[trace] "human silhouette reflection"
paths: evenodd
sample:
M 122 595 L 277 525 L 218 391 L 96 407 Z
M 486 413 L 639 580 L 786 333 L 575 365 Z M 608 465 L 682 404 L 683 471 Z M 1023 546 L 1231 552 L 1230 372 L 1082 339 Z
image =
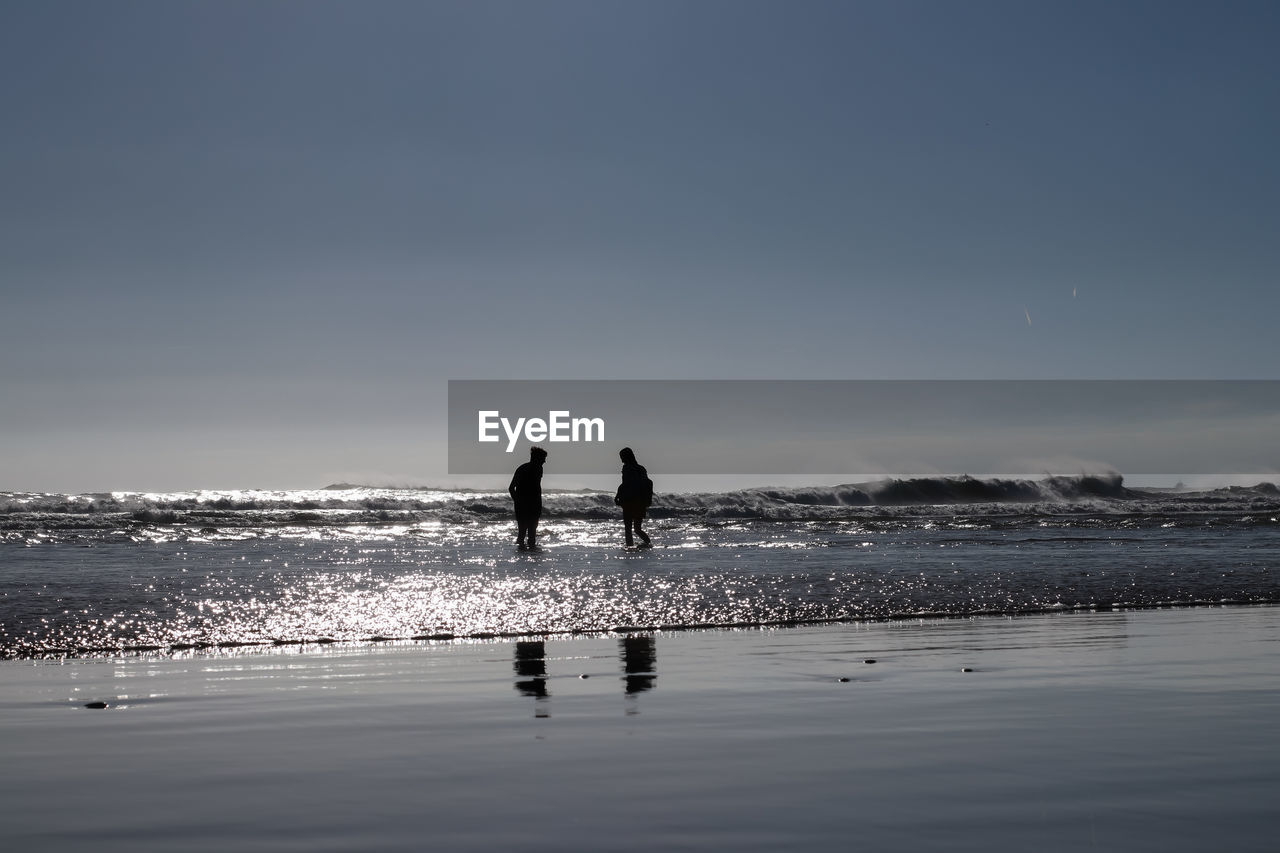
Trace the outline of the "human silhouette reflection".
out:
M 619 639 L 620 652 L 623 670 L 624 692 L 627 697 L 633 699 L 641 693 L 656 687 L 656 639 L 651 636 L 627 636 Z M 629 707 L 627 714 L 638 713 L 633 707 Z
M 535 698 L 535 717 L 549 717 L 549 692 L 547 686 L 547 677 L 545 647 L 544 641 L 519 641 L 515 644 L 513 668 L 518 679 L 513 686 L 522 695 Z

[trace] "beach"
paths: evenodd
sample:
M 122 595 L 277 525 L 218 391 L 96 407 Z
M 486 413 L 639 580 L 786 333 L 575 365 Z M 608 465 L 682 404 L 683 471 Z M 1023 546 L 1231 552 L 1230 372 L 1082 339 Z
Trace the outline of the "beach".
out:
M 1280 606 L 1246 606 L 852 623 L 798 628 L 536 636 L 515 639 L 360 643 L 7 662 L 0 665 L 0 736 L 6 757 L 0 792 L 8 841 L 15 850 L 754 850 L 858 848 L 872 850 L 1270 850 L 1280 823 L 1273 808 L 1280 787 Z
M 1269 851 L 1280 849 L 1280 353 L 1279 4 L 919 2 L 128 2 L 0 4 L 4 173 L 0 216 L 0 853 L 418 853 L 807 853 L 811 851 Z

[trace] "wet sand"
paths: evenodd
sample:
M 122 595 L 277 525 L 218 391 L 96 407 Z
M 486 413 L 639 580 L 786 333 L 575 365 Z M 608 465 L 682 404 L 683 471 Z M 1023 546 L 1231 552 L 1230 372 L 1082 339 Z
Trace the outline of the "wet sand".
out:
M 316 647 L 0 664 L 0 738 L 5 756 L 0 795 L 6 837 L 14 850 L 799 850 L 1271 850 L 1280 818 L 1280 607 L 1234 607 L 573 638 Z

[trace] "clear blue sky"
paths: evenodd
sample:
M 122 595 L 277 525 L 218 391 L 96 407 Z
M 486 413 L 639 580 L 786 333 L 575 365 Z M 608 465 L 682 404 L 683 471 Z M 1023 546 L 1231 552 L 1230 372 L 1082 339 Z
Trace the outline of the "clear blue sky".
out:
M 0 490 L 316 486 L 338 478 L 435 482 L 444 469 L 445 381 L 461 378 L 1277 378 L 1280 286 L 1280 4 L 1272 2 L 485 2 L 54 2 L 0 6 Z

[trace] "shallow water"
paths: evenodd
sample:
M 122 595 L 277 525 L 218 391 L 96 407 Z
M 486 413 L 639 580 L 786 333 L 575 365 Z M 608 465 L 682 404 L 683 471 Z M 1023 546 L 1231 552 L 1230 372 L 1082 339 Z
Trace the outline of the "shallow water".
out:
M 787 624 L 928 614 L 1021 613 L 1116 606 L 1147 607 L 1204 602 L 1280 602 L 1276 562 L 1280 493 L 1271 485 L 1193 492 L 1129 490 L 1117 477 L 1012 481 L 930 479 L 867 485 L 660 496 L 648 526 L 658 547 L 643 551 L 623 550 L 616 509 L 602 492 L 566 492 L 546 494 L 538 553 L 516 552 L 506 494 L 356 487 L 314 490 L 77 495 L 0 493 L 0 657 L 20 657 L 260 643 L 304 643 L 389 638 L 601 631 L 620 626 L 669 627 Z M 1020 496 L 1004 502 L 920 504 L 916 500 L 996 494 Z M 900 503 L 867 505 L 871 495 Z
M 671 627 L 782 624 L 929 614 L 1018 613 L 1113 606 L 1146 607 L 1202 602 L 1280 602 L 1280 577 L 1275 560 L 1280 523 L 1253 510 L 1165 512 L 1154 516 L 1102 510 L 1010 514 L 1004 506 L 914 508 L 873 518 L 818 520 L 667 518 L 650 522 L 654 550 L 623 550 L 617 521 L 553 518 L 544 523 L 539 553 L 518 553 L 507 521 L 448 522 L 432 518 L 406 523 L 245 523 L 217 527 L 181 522 L 90 528 L 13 527 L 0 545 L 0 654 L 7 657 L 95 653 L 123 648 L 181 649 L 221 644 L 321 642 L 381 638 L 598 631 L 622 626 Z

